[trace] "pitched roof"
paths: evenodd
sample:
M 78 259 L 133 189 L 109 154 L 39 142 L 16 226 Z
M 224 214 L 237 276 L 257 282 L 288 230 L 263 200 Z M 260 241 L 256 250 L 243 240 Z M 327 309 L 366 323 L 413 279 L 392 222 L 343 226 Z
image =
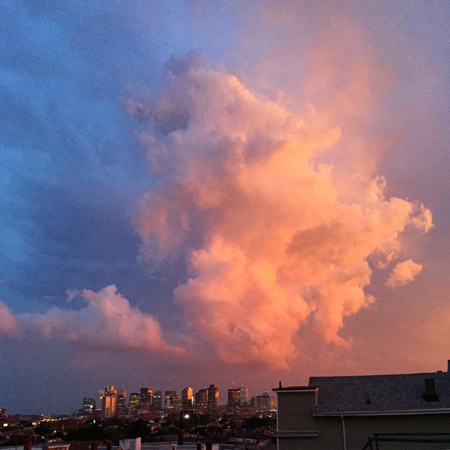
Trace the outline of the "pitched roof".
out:
M 317 389 L 317 386 L 313 386 L 310 385 L 306 386 L 290 386 L 274 388 L 272 389 L 274 392 L 291 391 L 309 391 Z
M 368 414 L 373 413 L 401 411 L 401 412 L 425 410 L 429 412 L 435 409 L 450 409 L 450 373 L 444 372 L 390 375 L 351 376 L 329 377 L 311 377 L 309 382 L 310 386 L 319 386 L 319 398 L 318 405 L 314 407 L 313 413 L 317 414 L 359 412 Z M 428 401 L 424 399 L 425 389 L 425 379 L 434 379 L 435 391 L 438 396 L 438 401 Z

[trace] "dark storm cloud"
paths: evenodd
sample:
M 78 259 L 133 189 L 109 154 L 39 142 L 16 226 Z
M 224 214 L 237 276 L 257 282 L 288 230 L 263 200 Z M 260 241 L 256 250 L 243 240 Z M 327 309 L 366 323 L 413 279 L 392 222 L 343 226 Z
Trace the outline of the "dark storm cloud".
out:
M 1 241 L 4 250 L 0 256 L 0 278 L 3 282 L 1 297 L 16 310 L 40 308 L 39 303 L 59 302 L 67 288 L 89 287 L 96 289 L 112 282 L 128 285 L 131 292 L 137 293 L 136 284 L 148 284 L 136 262 L 138 246 L 130 221 L 136 199 L 149 182 L 143 156 L 135 144 L 128 118 L 117 99 L 126 82 L 152 81 L 161 59 L 155 46 L 148 40 L 148 45 L 142 46 L 144 29 L 132 25 L 134 17 L 127 17 L 112 2 L 87 2 L 83 5 L 41 2 L 15 2 L 2 2 L 2 22 L 0 51 L 2 64 L 0 71 L 2 115 L 0 130 Z
M 131 219 L 137 199 L 151 183 L 144 154 L 138 147 L 133 134 L 135 124 L 118 101 L 127 84 L 156 86 L 164 63 L 175 47 L 185 52 L 190 44 L 176 44 L 183 32 L 179 25 L 169 24 L 169 18 L 184 12 L 176 6 L 162 5 L 155 2 L 152 6 L 136 3 L 133 8 L 124 9 L 117 1 L 94 2 L 35 2 L 5 1 L 0 4 L 2 23 L 0 30 L 0 99 L 1 109 L 0 132 L 0 298 L 16 313 L 28 311 L 42 312 L 54 305 L 70 309 L 82 308 L 80 301 L 68 305 L 65 301 L 67 289 L 100 289 L 115 282 L 144 312 L 153 309 L 152 298 L 160 311 L 171 311 L 167 301 L 176 281 L 148 277 L 145 268 L 138 261 L 139 239 L 134 232 Z M 13 408 L 27 409 L 26 403 L 18 399 L 21 390 L 43 376 L 47 367 L 54 365 L 68 375 L 72 352 L 57 352 L 51 342 L 33 345 L 26 369 L 13 357 L 3 360 L 5 366 L 0 375 L 0 385 L 7 387 L 0 395 Z M 23 344 L 17 343 L 15 354 L 22 354 L 30 344 L 29 340 Z M 58 410 L 58 403 L 50 401 L 40 407 Z M 10 349 L 11 342 L 7 340 L 2 344 L 2 354 Z M 54 389 L 58 392 L 63 384 L 54 379 Z M 162 32 L 166 33 L 166 39 L 156 39 Z M 59 397 L 59 411 L 65 402 Z

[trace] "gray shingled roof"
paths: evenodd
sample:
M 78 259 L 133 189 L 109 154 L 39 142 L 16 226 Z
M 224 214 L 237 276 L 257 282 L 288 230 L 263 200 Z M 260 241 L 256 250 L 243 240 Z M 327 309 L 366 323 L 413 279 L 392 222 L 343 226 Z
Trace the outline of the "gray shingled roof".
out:
M 317 413 L 346 412 L 362 412 L 366 413 L 375 412 L 419 410 L 450 408 L 450 373 L 443 372 L 410 374 L 326 377 L 310 377 L 309 386 L 319 386 L 319 401 L 313 412 Z M 428 401 L 424 400 L 425 388 L 425 381 L 428 377 L 434 379 L 435 390 L 439 397 L 439 401 Z

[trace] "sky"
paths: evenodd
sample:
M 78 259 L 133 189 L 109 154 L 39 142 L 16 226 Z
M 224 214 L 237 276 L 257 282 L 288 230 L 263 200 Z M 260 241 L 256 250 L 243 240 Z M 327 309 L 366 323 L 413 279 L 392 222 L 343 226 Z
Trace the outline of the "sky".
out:
M 449 115 L 450 93 L 450 4 L 446 1 L 194 1 L 4 1 L 0 2 L 0 244 L 0 405 L 21 413 L 68 413 L 80 407 L 82 399 L 111 384 L 132 392 L 145 385 L 164 390 L 219 385 L 223 402 L 229 386 L 246 384 L 253 396 L 278 385 L 305 384 L 310 376 L 445 371 L 450 341 L 450 242 Z

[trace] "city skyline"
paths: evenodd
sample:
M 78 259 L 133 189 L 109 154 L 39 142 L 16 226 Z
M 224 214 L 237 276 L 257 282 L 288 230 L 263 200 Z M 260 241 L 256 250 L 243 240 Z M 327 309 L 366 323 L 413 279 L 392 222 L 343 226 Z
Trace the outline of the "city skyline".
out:
M 193 386 L 194 393 L 215 383 L 223 396 L 229 386 L 249 386 L 254 394 L 279 385 L 305 385 L 307 377 L 421 372 L 441 365 L 449 356 L 450 176 L 449 128 L 450 80 L 450 3 L 443 0 L 409 2 L 252 0 L 185 0 L 123 3 L 106 0 L 66 2 L 7 0 L 1 2 L 0 59 L 0 322 L 0 403 L 12 411 L 71 412 L 84 397 L 93 397 L 96 388 L 160 387 L 162 391 Z
M 248 407 L 257 408 L 256 402 L 259 397 L 266 396 L 271 399 L 275 398 L 268 389 L 260 392 L 242 385 L 237 387 L 233 383 L 231 387 L 220 389 L 213 384 L 197 389 L 187 386 L 181 389 L 174 390 L 157 387 L 142 387 L 129 390 L 113 385 L 109 385 L 102 389 L 90 390 L 97 393 L 91 396 L 84 395 L 79 398 L 78 407 L 70 411 L 63 412 L 59 411 L 47 412 L 45 414 L 60 414 L 87 413 L 100 412 L 100 417 L 107 419 L 120 415 L 134 414 L 138 416 L 143 411 L 158 411 L 174 409 L 187 410 L 199 410 L 203 412 L 221 407 L 235 407 L 239 408 Z M 11 414 L 34 415 L 44 414 L 38 411 L 14 411 L 6 405 L 2 405 L 3 409 Z M 175 405 L 170 404 L 173 400 L 167 398 L 172 394 L 179 397 L 179 404 Z M 216 393 L 216 401 L 211 404 L 209 391 L 214 388 Z M 197 401 L 202 391 L 206 392 L 206 399 L 204 403 Z M 232 391 L 238 392 L 238 396 L 229 396 Z M 120 402 L 119 397 L 125 401 Z M 190 398 L 190 403 L 185 402 Z

